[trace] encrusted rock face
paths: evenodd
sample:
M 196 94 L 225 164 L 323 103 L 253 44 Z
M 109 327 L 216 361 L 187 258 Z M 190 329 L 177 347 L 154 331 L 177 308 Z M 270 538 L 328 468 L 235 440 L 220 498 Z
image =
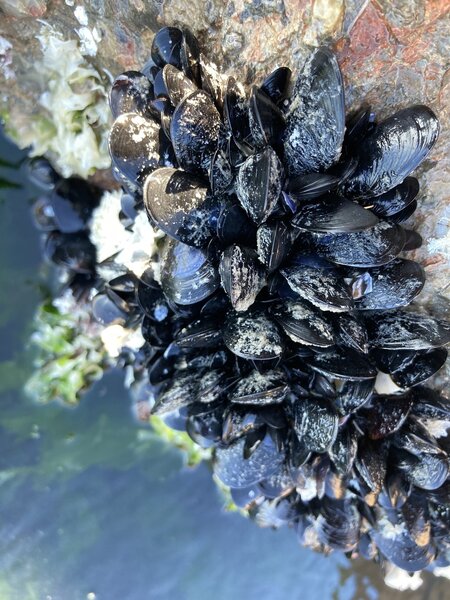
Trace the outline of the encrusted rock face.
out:
M 140 66 L 149 58 L 151 38 L 155 30 L 165 24 L 188 25 L 203 43 L 207 39 L 208 52 L 227 74 L 239 72 L 239 78 L 249 83 L 260 80 L 277 65 L 287 65 L 295 70 L 302 64 L 310 46 L 325 42 L 335 46 L 344 76 L 348 107 L 357 106 L 364 97 L 380 118 L 408 104 L 423 103 L 433 107 L 445 127 L 433 152 L 421 168 L 421 196 L 413 224 L 426 241 L 416 256 L 427 272 L 427 290 L 423 296 L 431 311 L 442 317 L 448 315 L 448 304 L 439 297 L 450 298 L 450 215 L 448 187 L 450 132 L 445 126 L 450 116 L 445 101 L 450 91 L 450 75 L 446 67 L 446 47 L 450 34 L 450 22 L 445 13 L 449 9 L 446 0 L 431 2 L 424 0 L 382 0 L 375 2 L 363 0 L 263 0 L 224 2 L 220 0 L 201 1 L 168 0 L 164 2 L 135 0 L 128 2 L 88 0 L 79 5 L 71 0 L 55 3 L 38 0 L 0 0 L 0 6 L 4 13 L 0 26 L 0 79 L 3 90 L 1 101 L 3 114 L 13 126 L 23 121 L 24 115 L 46 110 L 36 102 L 45 89 L 34 67 L 42 54 L 37 39 L 44 20 L 66 39 L 78 39 L 81 51 L 104 78 L 107 86 L 107 71 L 115 73 Z

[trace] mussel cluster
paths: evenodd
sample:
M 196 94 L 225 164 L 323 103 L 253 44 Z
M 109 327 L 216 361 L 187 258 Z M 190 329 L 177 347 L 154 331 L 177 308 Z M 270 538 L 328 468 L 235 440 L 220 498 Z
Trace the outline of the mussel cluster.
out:
M 345 118 L 344 86 L 336 56 L 324 46 L 313 51 L 293 83 L 290 70 L 282 66 L 248 91 L 232 77 L 225 80 L 202 53 L 197 40 L 189 30 L 166 26 L 154 36 L 150 59 L 140 72 L 131 70 L 115 78 L 109 99 L 115 121 L 109 137 L 114 171 L 124 190 L 122 209 L 132 224 L 134 216 L 144 209 L 152 225 L 166 234 L 159 249 L 158 269 L 147 269 L 140 278 L 128 273 L 97 296 L 97 312 L 104 323 L 141 321 L 145 344 L 138 353 L 121 357 L 153 404 L 151 410 L 174 429 L 186 431 L 199 446 L 214 448 L 213 470 L 217 479 L 230 489 L 235 504 L 248 510 L 262 526 L 292 525 L 302 544 L 324 552 L 334 550 L 390 562 L 409 572 L 450 563 L 450 519 L 449 442 L 440 435 L 450 421 L 450 405 L 442 395 L 420 385 L 445 364 L 450 336 L 450 324 L 407 308 L 423 288 L 425 276 L 421 266 L 403 255 L 421 245 L 420 235 L 401 225 L 417 208 L 418 180 L 408 175 L 423 161 L 438 137 L 439 122 L 428 106 L 410 106 L 379 123 L 368 106 Z
M 79 177 L 74 176 L 66 178 L 61 177 L 45 157 L 36 157 L 28 162 L 28 178 L 41 192 L 33 206 L 34 224 L 43 233 L 44 257 L 64 271 L 67 277 L 65 284 L 66 288 L 71 289 L 76 299 L 85 299 L 96 282 L 96 249 L 89 237 L 91 215 L 100 202 L 102 191 L 94 185 Z

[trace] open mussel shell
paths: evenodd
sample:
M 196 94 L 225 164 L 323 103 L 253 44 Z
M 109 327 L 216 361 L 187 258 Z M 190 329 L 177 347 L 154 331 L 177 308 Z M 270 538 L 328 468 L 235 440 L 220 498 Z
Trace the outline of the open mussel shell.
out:
M 295 265 L 290 267 L 284 268 L 281 272 L 292 290 L 315 306 L 325 311 L 338 312 L 350 311 L 353 307 L 353 301 L 350 290 L 342 278 L 341 278 L 332 270 L 319 268 L 303 265 Z
M 207 176 L 211 165 L 212 158 L 217 148 L 218 139 L 221 122 L 219 113 L 215 107 L 209 95 L 201 90 L 197 90 L 184 98 L 177 106 L 172 116 L 170 127 L 170 136 L 179 166 L 189 172 L 196 174 Z
M 348 179 L 344 186 L 345 191 L 357 197 L 368 197 L 383 194 L 403 182 L 406 176 L 416 169 L 432 148 L 439 134 L 439 123 L 437 118 L 428 106 L 416 105 L 399 111 L 378 125 L 375 130 L 360 147 L 358 155 L 358 166 L 353 176 Z
M 248 459 L 244 458 L 244 448 L 246 440 L 243 438 L 225 447 L 218 447 L 216 451 L 214 465 L 214 473 L 222 483 L 233 488 L 244 488 L 267 478 L 273 473 L 278 470 L 284 459 L 284 453 L 278 451 L 270 436 L 267 434 Z
M 363 231 L 376 225 L 379 221 L 376 215 L 365 209 L 359 205 L 343 198 L 336 198 L 325 201 L 305 204 L 300 205 L 291 223 L 297 228 L 318 233 L 346 233 Z
M 109 96 L 110 107 L 114 120 L 120 115 L 126 113 L 137 113 L 147 118 L 155 116 L 155 112 L 151 107 L 151 102 L 154 98 L 152 84 L 147 77 L 138 71 L 127 71 L 115 78 Z
M 295 342 L 300 344 L 311 345 L 319 347 L 328 347 L 334 345 L 335 341 L 333 327 L 318 310 L 304 301 L 298 300 L 285 300 L 283 303 L 277 304 L 271 308 L 271 314 L 281 326 L 287 335 Z
M 317 353 L 309 357 L 305 357 L 305 362 L 314 370 L 324 375 L 342 379 L 358 380 L 375 379 L 377 373 L 376 369 L 366 356 L 355 351 L 349 348 L 335 349 Z
M 385 310 L 398 308 L 406 306 L 419 294 L 423 287 L 425 282 L 425 274 L 424 270 L 420 264 L 413 261 L 402 259 L 396 259 L 381 268 L 370 269 L 368 273 L 370 277 L 370 290 L 357 300 L 355 307 L 359 310 Z M 354 276 L 359 274 L 355 271 Z
M 289 387 L 286 382 L 282 371 L 276 370 L 271 370 L 261 373 L 255 370 L 245 377 L 241 378 L 236 386 L 228 396 L 230 401 L 237 404 L 248 405 L 261 406 L 282 403 L 289 391 Z
M 336 58 L 328 48 L 318 48 L 307 61 L 294 87 L 291 104 L 286 120 L 286 129 L 284 135 L 284 150 L 290 176 L 326 170 L 339 158 L 344 137 L 345 123 L 344 89 L 342 77 Z
M 184 73 L 172 65 L 168 64 L 162 70 L 161 74 L 168 97 L 173 106 L 177 107 L 180 102 L 186 97 L 196 91 L 196 87 L 194 83 L 187 78 Z
M 375 197 L 361 200 L 362 205 L 374 212 L 377 216 L 385 218 L 392 217 L 404 212 L 414 201 L 419 191 L 419 183 L 417 179 L 413 177 L 407 177 L 402 183 L 385 193 Z
M 370 315 L 367 321 L 370 343 L 374 347 L 389 350 L 423 350 L 440 347 L 450 343 L 450 324 L 425 315 L 401 311 L 393 313 L 380 313 Z
M 286 98 L 291 77 L 291 70 L 287 67 L 279 67 L 267 76 L 261 85 L 261 89 L 276 105 Z
M 381 220 L 377 225 L 363 231 L 351 233 L 321 234 L 314 234 L 313 243 L 315 249 L 318 254 L 337 264 L 358 267 L 372 267 L 384 265 L 391 261 L 402 251 L 406 237 L 404 231 L 400 226 Z
M 204 247 L 211 237 L 210 219 L 212 211 L 213 200 L 204 183 L 194 175 L 181 170 L 165 167 L 156 170 L 146 178 L 143 193 L 144 205 L 150 217 L 157 227 L 173 238 L 186 244 L 198 247 Z
M 378 517 L 375 528 L 370 531 L 370 535 L 384 557 L 385 557 L 395 565 L 404 571 L 411 572 L 419 571 L 427 567 L 433 560 L 435 556 L 435 549 L 429 544 L 422 546 L 417 545 L 412 539 L 403 520 L 389 520 L 387 514 Z
M 350 500 L 332 500 L 327 498 L 323 498 L 321 504 L 321 508 L 315 524 L 315 528 L 317 532 L 319 541 L 331 548 L 347 552 L 352 551 L 357 545 L 359 540 L 360 532 L 361 517 L 355 502 Z
M 266 277 L 265 270 L 258 260 L 256 252 L 251 249 L 239 246 L 236 244 L 227 248 L 222 254 L 219 266 L 219 270 L 222 286 L 229 297 L 233 308 L 237 311 L 246 311 L 255 301 L 257 296 L 266 283 Z
M 109 150 L 114 165 L 118 168 L 120 172 L 133 182 L 142 182 L 145 176 L 158 167 L 159 159 L 159 125 L 137 113 L 123 113 L 116 119 L 112 127 L 109 138 Z
M 251 360 L 267 360 L 276 358 L 282 355 L 284 347 L 281 335 L 277 327 L 264 313 L 257 311 L 251 311 L 241 314 L 232 311 L 227 318 L 223 330 L 223 339 L 226 346 L 236 355 Z
M 259 225 L 267 220 L 274 209 L 280 195 L 283 184 L 284 178 L 283 168 L 281 162 L 272 148 L 268 147 L 266 149 L 249 157 L 240 168 L 238 174 L 236 184 L 236 193 L 243 207 L 252 219 Z
M 178 69 L 182 69 L 180 54 L 182 45 L 183 35 L 182 31 L 176 27 L 164 27 L 157 32 L 153 39 L 151 50 L 151 57 L 153 61 L 158 67 L 163 68 L 166 64 L 170 64 L 174 66 Z
M 273 223 L 264 223 L 257 229 L 257 249 L 259 260 L 267 267 L 269 272 L 275 271 L 285 259 L 291 250 L 291 243 L 292 237 L 290 228 L 282 221 L 278 220 Z
M 195 304 L 205 299 L 213 293 L 220 285 L 218 273 L 209 260 L 205 251 L 173 240 L 168 240 L 164 249 L 161 261 L 161 287 L 168 298 L 178 304 L 185 305 Z
M 398 350 L 394 351 L 384 350 L 375 350 L 371 355 L 374 360 L 381 371 L 388 373 L 396 385 L 402 388 L 408 388 L 424 382 L 442 368 L 446 361 L 448 353 L 445 348 L 439 347 L 426 350 Z
M 293 405 L 294 423 L 294 430 L 299 440 L 306 448 L 310 452 L 322 453 L 327 452 L 336 440 L 338 429 L 338 416 L 328 401 L 320 398 L 309 399 L 303 398 L 298 398 Z
M 269 145 L 276 146 L 280 141 L 284 126 L 284 118 L 281 111 L 266 93 L 255 86 L 253 86 L 249 102 L 249 120 L 251 135 L 257 147 L 261 148 Z

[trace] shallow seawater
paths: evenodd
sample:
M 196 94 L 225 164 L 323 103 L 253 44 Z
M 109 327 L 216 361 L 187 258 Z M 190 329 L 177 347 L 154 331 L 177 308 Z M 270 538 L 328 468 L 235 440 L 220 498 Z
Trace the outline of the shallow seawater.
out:
M 416 592 L 401 594 L 385 587 L 377 566 L 360 561 L 352 564 L 343 556 L 324 557 L 299 547 L 293 531 L 260 529 L 237 514 L 226 512 L 206 464 L 192 470 L 184 466 L 179 452 L 165 445 L 147 429 L 137 425 L 131 416 L 129 399 L 122 387 L 120 372 L 111 373 L 94 387 L 76 410 L 54 405 L 39 406 L 26 399 L 20 391 L 31 369 L 25 349 L 33 313 L 39 300 L 40 241 L 30 219 L 29 189 L 9 191 L 1 190 L 0 217 L 0 435 L 0 600 L 349 600 L 354 599 L 407 600 L 444 598 L 449 582 L 424 575 L 425 584 Z M 1 156 L 14 160 L 21 157 L 3 142 Z M 1 174 L 20 177 L 2 169 Z

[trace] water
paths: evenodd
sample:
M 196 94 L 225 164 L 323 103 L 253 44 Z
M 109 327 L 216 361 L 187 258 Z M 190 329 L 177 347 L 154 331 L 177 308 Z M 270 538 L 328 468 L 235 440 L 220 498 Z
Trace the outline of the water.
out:
M 340 554 L 326 558 L 299 547 L 294 532 L 284 529 L 277 531 L 262 529 L 238 515 L 226 512 L 206 464 L 192 470 L 184 467 L 180 454 L 154 437 L 149 429 L 138 427 L 131 416 L 127 394 L 123 391 L 120 373 L 111 373 L 91 390 L 77 409 L 67 409 L 58 405 L 36 406 L 24 397 L 20 390 L 30 371 L 24 351 L 34 310 L 39 300 L 40 241 L 32 226 L 29 211 L 30 189 L 5 193 L 1 189 L 0 224 L 0 424 L 0 600 L 354 600 L 438 599 L 448 597 L 448 581 L 424 575 L 425 583 L 417 592 L 400 594 L 385 587 L 377 566 L 361 561 L 352 563 Z M 3 142 L 2 156 L 18 160 L 19 154 Z

